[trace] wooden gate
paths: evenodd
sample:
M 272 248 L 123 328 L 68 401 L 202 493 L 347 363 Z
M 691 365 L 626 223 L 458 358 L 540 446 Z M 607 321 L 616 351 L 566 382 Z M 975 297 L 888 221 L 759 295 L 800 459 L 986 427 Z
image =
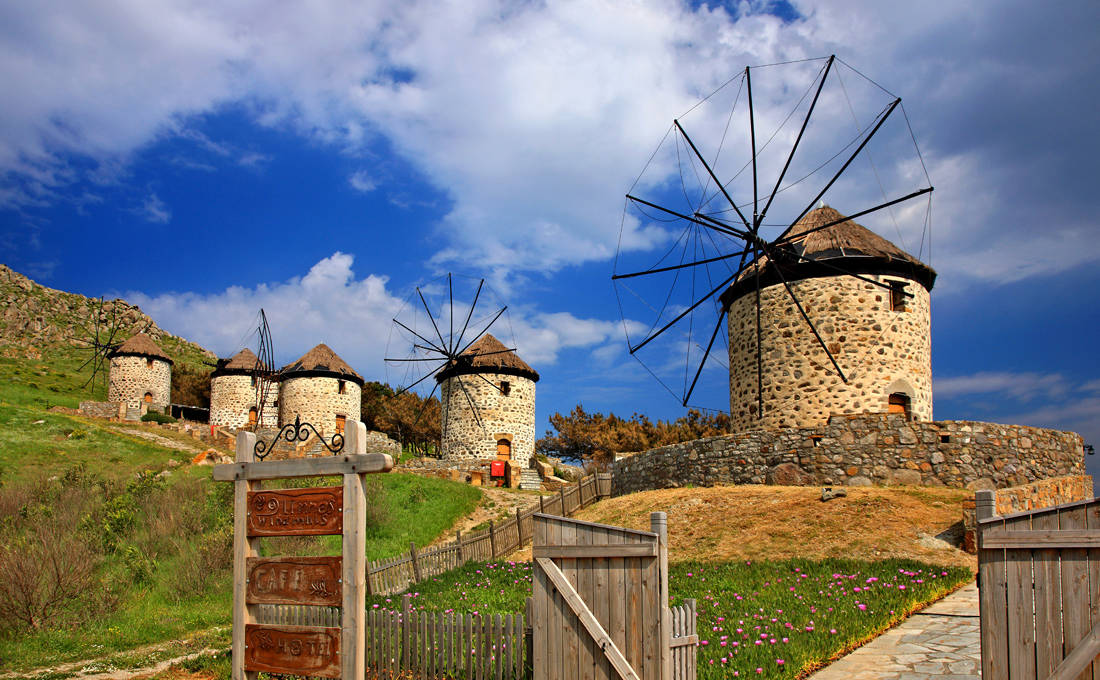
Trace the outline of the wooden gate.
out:
M 682 635 L 673 640 L 673 615 L 668 606 L 667 528 L 665 513 L 652 513 L 650 533 L 536 513 L 533 554 L 535 564 L 532 607 L 534 680 L 568 680 L 579 678 L 645 680 L 694 680 L 695 674 L 694 602 L 677 610 L 676 631 Z M 678 658 L 673 665 L 674 647 Z
M 1067 679 L 1100 677 L 1100 633 L 1100 499 L 999 516 L 994 515 L 995 497 L 992 491 L 978 491 L 976 503 L 979 548 L 980 629 L 983 680 L 1008 678 Z

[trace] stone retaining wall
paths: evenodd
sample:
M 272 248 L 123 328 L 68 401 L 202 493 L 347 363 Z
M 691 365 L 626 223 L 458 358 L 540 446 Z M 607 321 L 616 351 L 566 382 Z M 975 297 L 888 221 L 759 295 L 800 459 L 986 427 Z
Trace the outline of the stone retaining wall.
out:
M 1004 515 L 1030 510 L 1046 508 L 1079 501 L 1089 500 L 1093 498 L 1093 478 L 1089 475 L 1076 475 L 1042 480 L 1020 486 L 995 490 L 995 514 Z M 977 549 L 976 532 L 976 502 L 973 498 L 963 502 L 964 548 L 967 552 L 975 553 Z
M 961 488 L 986 489 L 1012 487 L 1050 478 L 1084 473 L 1082 439 L 1075 433 L 1038 428 L 967 421 L 909 422 L 902 415 L 867 414 L 856 416 L 833 416 L 825 426 L 751 431 L 665 446 L 618 460 L 613 465 L 613 495 L 652 489 L 723 484 L 840 485 L 857 486 L 903 484 L 942 485 Z
M 79 411 L 84 415 L 90 417 L 107 419 L 120 417 L 120 402 L 101 402 L 85 401 L 79 403 Z

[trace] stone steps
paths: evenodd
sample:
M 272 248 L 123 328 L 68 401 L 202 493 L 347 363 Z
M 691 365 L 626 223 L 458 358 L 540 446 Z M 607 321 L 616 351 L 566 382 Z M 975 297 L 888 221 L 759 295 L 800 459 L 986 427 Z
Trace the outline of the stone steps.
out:
M 520 477 L 519 488 L 525 490 L 537 490 L 541 488 L 542 482 L 541 478 L 537 471 L 533 469 L 528 468 L 522 470 Z

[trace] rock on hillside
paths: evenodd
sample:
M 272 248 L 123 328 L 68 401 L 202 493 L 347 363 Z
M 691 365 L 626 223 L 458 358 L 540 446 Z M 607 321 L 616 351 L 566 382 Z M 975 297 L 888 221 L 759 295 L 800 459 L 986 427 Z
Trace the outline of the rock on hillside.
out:
M 20 348 L 27 356 L 39 356 L 42 349 L 71 346 L 84 335 L 81 325 L 93 325 L 97 300 L 77 294 L 47 288 L 0 263 L 0 344 Z M 212 352 L 163 330 L 137 306 L 120 299 L 103 302 L 103 322 L 116 313 L 121 331 L 116 338 L 121 343 L 134 332 L 145 330 L 173 359 L 194 365 L 216 357 Z

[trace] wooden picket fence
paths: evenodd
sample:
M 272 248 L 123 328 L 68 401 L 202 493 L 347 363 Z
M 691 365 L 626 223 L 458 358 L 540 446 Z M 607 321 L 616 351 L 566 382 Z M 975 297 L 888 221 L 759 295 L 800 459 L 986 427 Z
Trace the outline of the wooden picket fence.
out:
M 687 599 L 682 605 L 670 607 L 672 628 L 671 633 L 671 667 L 673 680 L 694 680 L 696 676 L 696 648 L 698 644 L 698 638 L 696 624 L 696 599 Z
M 486 530 L 464 534 L 458 532 L 454 541 L 434 548 L 418 549 L 412 544 L 408 554 L 399 557 L 367 562 L 367 592 L 376 595 L 387 595 L 403 592 L 412 585 L 462 566 L 468 562 L 491 560 L 515 551 L 531 541 L 534 531 L 534 515 L 538 513 L 569 517 L 577 511 L 611 495 L 611 475 L 607 472 L 583 477 L 577 484 L 560 488 L 558 495 L 539 497 L 539 504 L 524 512 L 517 510 L 516 516 L 500 524 L 491 523 Z

